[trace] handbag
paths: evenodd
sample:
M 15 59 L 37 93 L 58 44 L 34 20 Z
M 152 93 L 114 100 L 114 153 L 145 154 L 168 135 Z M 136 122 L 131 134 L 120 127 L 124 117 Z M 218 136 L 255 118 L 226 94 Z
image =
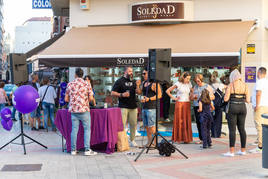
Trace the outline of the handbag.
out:
M 39 104 L 39 109 L 42 110 L 43 110 L 42 103 L 46 94 L 49 87 L 49 85 L 46 89 L 43 97 Z

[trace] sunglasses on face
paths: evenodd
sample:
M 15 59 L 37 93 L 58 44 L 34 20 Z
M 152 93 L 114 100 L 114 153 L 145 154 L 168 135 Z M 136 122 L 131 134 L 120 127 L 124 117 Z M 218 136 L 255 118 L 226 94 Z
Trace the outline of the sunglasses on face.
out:
M 146 73 L 142 73 L 142 75 L 146 75 Z

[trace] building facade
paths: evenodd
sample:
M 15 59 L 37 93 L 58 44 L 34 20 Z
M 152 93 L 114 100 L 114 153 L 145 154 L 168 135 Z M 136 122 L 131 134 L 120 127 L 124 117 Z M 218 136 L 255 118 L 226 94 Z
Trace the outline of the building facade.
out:
M 52 28 L 52 22 L 50 17 L 33 17 L 25 22 L 22 26 L 17 26 L 15 30 L 15 34 L 14 49 L 13 53 L 25 53 L 29 51 L 51 38 L 53 26 Z
M 169 3 L 176 2 L 180 2 L 184 3 L 184 13 L 185 17 L 182 19 L 178 19 L 177 22 L 163 22 L 164 23 L 185 23 L 186 20 L 188 23 L 236 21 L 255 21 L 255 25 L 250 29 L 246 40 L 241 45 L 239 59 L 239 67 L 244 78 L 251 90 L 255 84 L 256 80 L 256 76 L 253 75 L 260 66 L 268 67 L 268 0 L 235 0 L 191 0 L 177 1 L 163 0 L 159 1 L 141 0 L 86 0 L 87 8 L 84 7 L 80 0 L 60 0 L 58 1 L 52 1 L 53 13 L 60 15 L 67 14 L 70 19 L 70 28 L 74 28 L 94 26 L 129 24 L 133 24 L 133 14 L 131 10 L 133 4 L 137 3 L 141 4 L 149 2 L 154 3 L 165 2 Z M 248 107 L 248 115 L 247 126 L 254 128 L 253 120 L 253 112 L 250 104 Z M 143 12 L 145 13 L 150 14 L 150 8 Z M 233 45 L 231 39 L 226 45 Z M 203 69 L 198 71 L 202 73 L 206 73 Z M 144 25 L 147 24 L 143 22 L 138 25 Z M 173 69 L 174 75 L 177 69 Z M 188 71 L 193 69 L 187 68 Z M 161 24 L 162 21 L 156 23 Z M 229 35 L 233 35 L 231 31 Z M 70 72 L 74 71 L 70 68 Z M 208 68 L 206 71 L 211 69 Z
M 5 67 L 4 64 L 5 66 L 5 62 L 3 62 L 3 44 L 4 46 L 3 42 L 4 36 L 3 38 L 4 34 L 3 36 L 4 32 L 3 23 L 3 7 L 4 5 L 3 0 L 0 0 L 0 70 L 1 68 L 0 72 L 1 70 L 0 75 L 0 79 L 2 79 L 2 75 L 6 76 L 5 75 L 5 72 L 3 72 L 3 67 Z

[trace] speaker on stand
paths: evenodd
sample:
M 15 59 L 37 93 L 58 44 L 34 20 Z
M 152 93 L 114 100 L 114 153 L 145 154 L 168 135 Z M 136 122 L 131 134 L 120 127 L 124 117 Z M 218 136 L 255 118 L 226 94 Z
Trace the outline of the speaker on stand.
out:
M 158 94 L 158 84 L 164 81 L 170 82 L 171 72 L 171 50 L 170 48 L 168 49 L 149 49 L 148 74 L 149 81 L 155 82 L 156 84 L 156 131 L 152 138 L 148 147 L 144 146 L 144 147 L 134 161 L 137 161 L 138 159 L 146 149 L 147 148 L 146 154 L 149 150 L 155 138 L 156 140 L 156 146 L 155 148 L 159 150 L 159 154 L 169 156 L 176 151 L 177 151 L 187 159 L 189 158 L 161 135 L 158 130 L 159 108 L 160 107 L 159 103 Z M 159 145 L 158 143 L 158 137 L 162 137 L 162 141 Z M 162 147 L 165 146 L 167 147 Z

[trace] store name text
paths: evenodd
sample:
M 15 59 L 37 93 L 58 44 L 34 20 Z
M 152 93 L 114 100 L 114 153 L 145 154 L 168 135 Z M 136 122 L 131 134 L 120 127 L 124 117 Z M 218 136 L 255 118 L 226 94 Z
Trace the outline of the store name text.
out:
M 145 61 L 144 58 L 118 58 L 117 61 L 117 65 L 122 65 L 120 66 L 128 65 L 132 65 L 136 66 L 139 65 L 143 65 Z
M 170 15 L 175 13 L 175 6 L 173 5 L 167 5 L 167 6 L 162 8 L 158 7 L 158 5 L 157 4 L 153 4 L 151 8 L 146 8 L 138 7 L 137 10 L 137 16 L 142 16 L 140 15 L 145 16 L 152 15 L 152 16 L 154 19 L 157 18 L 158 15 Z

